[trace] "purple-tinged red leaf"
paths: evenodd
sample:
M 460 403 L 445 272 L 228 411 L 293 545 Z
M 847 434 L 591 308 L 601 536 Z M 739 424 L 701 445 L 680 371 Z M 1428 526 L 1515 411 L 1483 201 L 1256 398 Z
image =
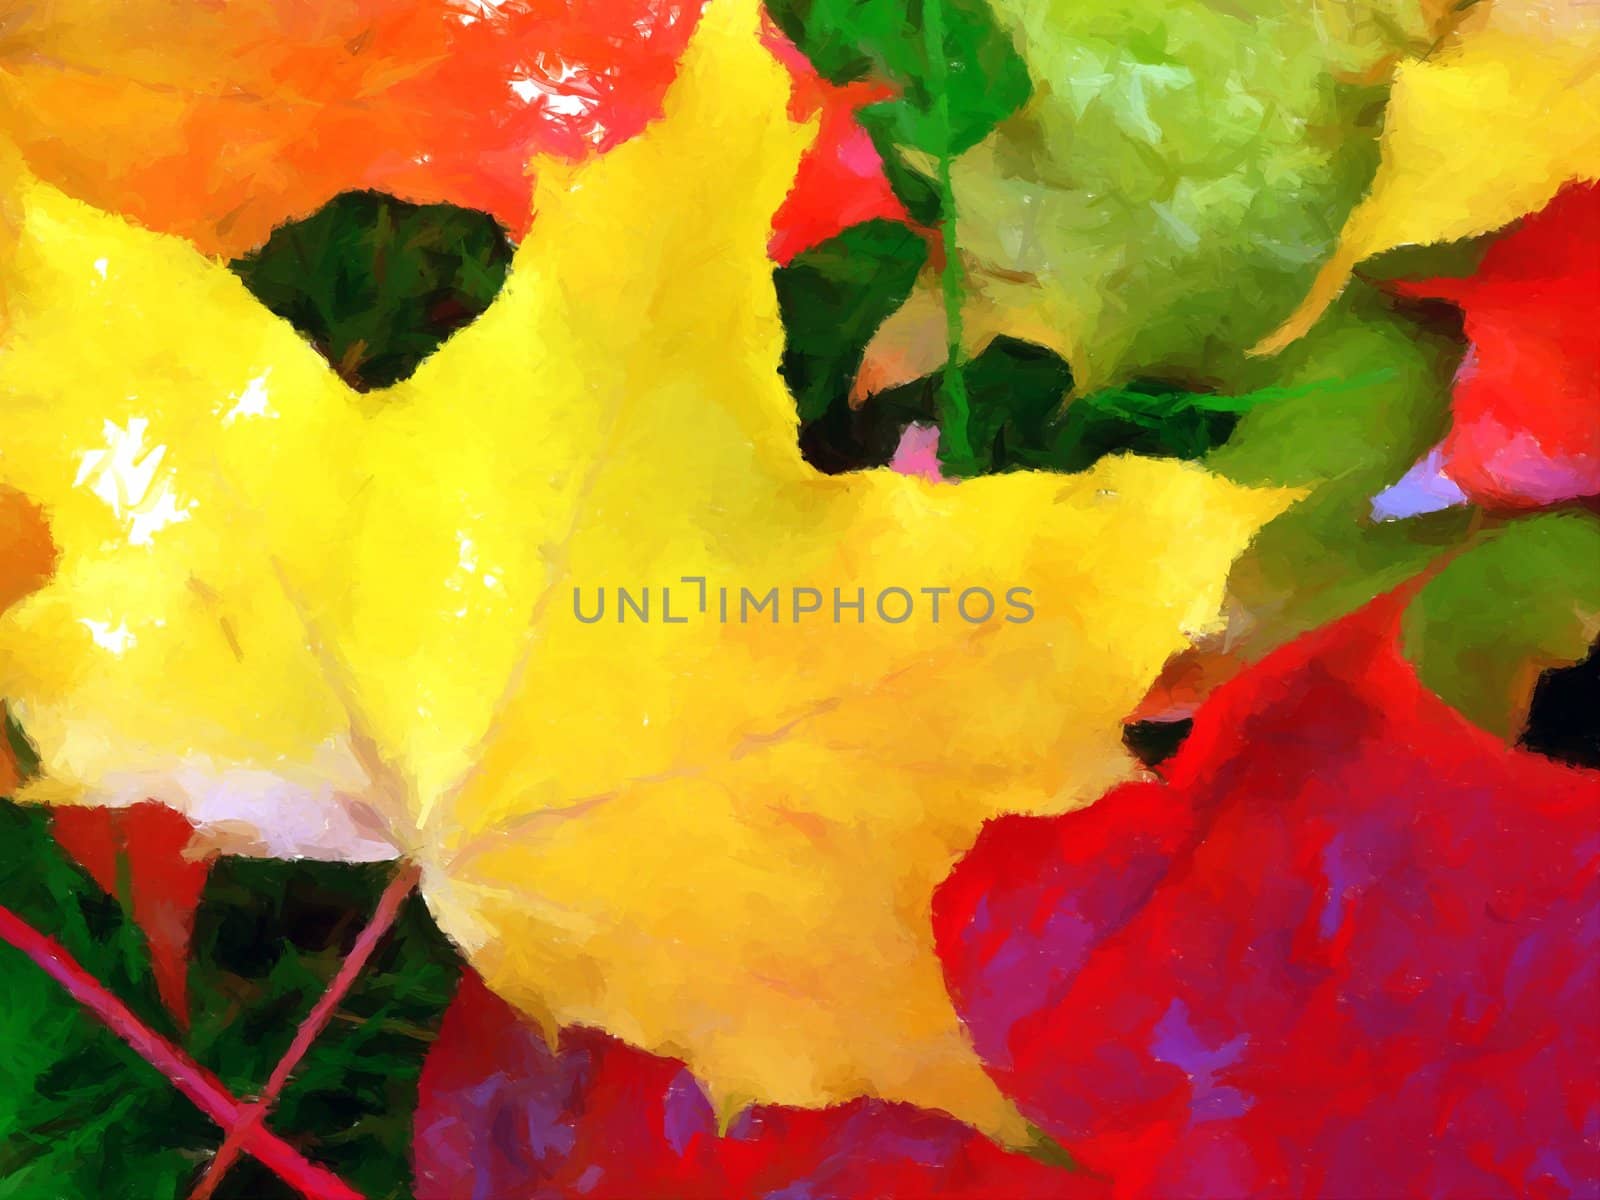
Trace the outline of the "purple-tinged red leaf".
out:
M 1600 776 L 1504 746 L 1422 688 L 1395 646 L 1400 598 L 1389 598 L 1283 649 L 1218 690 L 1199 714 L 1190 740 L 1163 768 L 1168 780 L 1118 787 L 1089 809 L 1050 819 L 1007 818 L 991 824 L 936 896 L 935 929 L 950 989 L 993 1076 L 1029 1116 L 1090 1168 L 1112 1178 L 1117 1196 L 1593 1196 L 1600 1188 L 1600 989 Z
M 877 1200 L 881 1197 L 957 1200 L 1090 1200 L 1105 1193 L 1090 1177 L 1004 1151 L 952 1118 L 905 1105 L 863 1100 L 821 1111 L 763 1107 L 746 1110 L 719 1136 L 714 1111 L 700 1085 L 681 1062 L 644 1053 L 595 1030 L 563 1029 L 554 1045 L 468 972 L 446 1016 L 421 1078 L 413 1151 L 417 1200 L 515 1196 L 522 1200 L 582 1197 L 588 1200 L 751 1200 L 800 1196 L 813 1200 Z

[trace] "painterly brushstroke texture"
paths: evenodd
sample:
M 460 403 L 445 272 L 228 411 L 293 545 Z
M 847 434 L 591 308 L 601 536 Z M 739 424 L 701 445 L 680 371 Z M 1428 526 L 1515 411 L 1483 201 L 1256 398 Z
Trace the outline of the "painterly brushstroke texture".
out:
M 876 1101 L 861 1101 L 816 1111 L 756 1106 L 720 1130 L 710 1100 L 684 1063 L 643 1053 L 592 1029 L 567 1029 L 554 1044 L 468 973 L 454 998 L 422 1076 L 414 1157 L 418 1200 L 451 1200 L 468 1194 L 534 1200 L 579 1195 L 599 1200 L 770 1200 L 798 1196 L 848 1200 L 911 1196 L 926 1200 L 1094 1200 L 1107 1194 L 1103 1184 L 1065 1167 L 1002 1151 L 974 1131 L 943 1115 Z
M 1047 821 L 1008 818 L 991 826 L 938 894 L 935 926 L 952 993 L 991 1071 L 1028 1115 L 1127 1196 L 1591 1196 L 1600 1185 L 1600 1082 L 1580 1065 L 1600 1057 L 1595 941 L 1600 917 L 1600 776 L 1504 746 L 1424 691 L 1396 649 L 1397 603 L 1388 599 L 1284 649 L 1213 696 L 1162 781 L 1115 789 L 1090 809 Z
M 417 860 L 431 909 L 495 987 L 532 1013 L 592 1024 L 688 1060 L 723 1106 L 753 1100 L 816 1104 L 867 1094 L 943 1108 L 995 1131 L 1018 1132 L 1008 1105 L 981 1073 L 941 986 L 925 919 L 929 894 L 987 813 L 1058 810 L 1086 801 L 1131 769 L 1120 725 L 1165 658 L 1215 617 L 1227 563 L 1291 494 L 1233 486 L 1190 465 L 1115 458 L 1071 479 L 1027 472 L 949 489 L 889 472 L 824 477 L 800 458 L 794 404 L 777 375 L 782 343 L 766 245 L 808 134 L 788 120 L 789 78 L 760 43 L 754 4 L 725 0 L 705 13 L 659 123 L 583 168 L 539 164 L 538 217 L 488 310 L 394 388 L 357 395 L 214 263 L 34 184 L 17 264 L 24 295 L 0 378 L 10 424 L 5 479 L 47 502 L 62 561 L 49 585 L 11 610 L 0 639 L 5 685 L 44 763 L 24 795 L 58 803 L 163 799 L 239 850 Z M 811 632 L 773 621 L 579 624 L 570 608 L 573 589 L 660 586 L 690 574 L 732 587 L 951 588 L 1027 586 L 1040 604 L 1034 621 L 830 621 Z M 55 369 L 64 348 L 89 336 L 118 349 L 69 382 Z M 597 271 L 622 231 L 632 234 L 627 272 Z M 320 464 L 314 486 L 284 488 L 307 461 Z M 193 298 L 181 317 L 153 307 L 177 294 Z
M 1492 508 L 1537 507 L 1600 493 L 1600 345 L 1594 337 L 1593 316 L 1600 285 L 1600 183 L 1571 187 L 1492 245 L 1474 276 L 1411 282 L 1391 286 L 1402 296 L 1445 300 L 1462 308 L 1471 348 L 1454 384 L 1452 429 L 1442 445 L 1441 470 L 1474 501 Z
M 1590 0 L 427 0 L 31 1 L 0 16 L 0 789 L 0 1186 L 12 1200 L 329 1197 L 854 1200 L 1600 1194 L 1600 786 L 1595 680 L 1600 611 L 1600 380 L 1588 324 L 1599 284 L 1600 21 Z

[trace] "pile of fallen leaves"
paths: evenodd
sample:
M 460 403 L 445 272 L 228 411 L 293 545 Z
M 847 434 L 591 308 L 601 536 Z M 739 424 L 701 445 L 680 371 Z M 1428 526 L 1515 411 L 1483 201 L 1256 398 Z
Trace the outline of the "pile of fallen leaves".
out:
M 1600 23 L 1581 0 L 1295 4 L 1074 0 L 742 0 L 191 5 L 63 0 L 0 20 L 0 667 L 9 749 L 0 856 L 0 1197 L 788 1197 L 1573 1196 L 1600 1188 L 1600 673 L 1600 355 L 1588 324 L 1600 281 Z M 1026 588 L 1029 620 L 970 617 L 970 596 Z M 618 588 L 657 603 L 657 620 L 627 620 Z M 577 601 L 598 591 L 616 607 L 591 624 Z

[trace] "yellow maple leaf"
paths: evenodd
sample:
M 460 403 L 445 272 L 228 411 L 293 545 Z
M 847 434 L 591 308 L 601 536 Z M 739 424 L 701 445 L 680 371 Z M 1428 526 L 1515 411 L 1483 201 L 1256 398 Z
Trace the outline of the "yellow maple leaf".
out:
M 1565 183 L 1600 178 L 1600 11 L 1588 0 L 1494 0 L 1472 7 L 1431 56 L 1400 63 L 1386 111 L 1379 169 L 1368 196 L 1350 215 L 1332 257 L 1324 264 L 1304 301 L 1286 321 L 1253 349 L 1254 354 L 1274 353 L 1303 335 L 1341 292 L 1359 261 L 1397 247 L 1445 242 L 1488 233 L 1546 205 Z
M 754 0 L 713 0 L 659 120 L 638 139 L 579 169 L 541 166 L 534 226 L 492 308 L 392 390 L 357 396 L 232 277 L 189 247 L 30 184 L 12 273 L 13 323 L 0 361 L 1 481 L 43 503 L 60 556 L 53 577 L 0 621 L 0 685 L 39 747 L 44 770 L 27 799 L 112 804 L 154 795 L 262 852 L 411 857 L 430 908 L 496 990 L 548 1021 L 592 1024 L 689 1061 L 726 1106 L 750 1099 L 815 1105 L 867 1093 L 947 1109 L 1002 1136 L 1019 1132 L 1015 1116 L 980 1068 L 945 993 L 928 923 L 931 890 L 989 815 L 1085 804 L 1130 770 L 1119 727 L 1168 656 L 1216 616 L 1228 563 L 1289 495 L 1234 486 L 1189 464 L 1118 458 L 1078 477 L 1025 473 L 942 486 L 881 471 L 827 478 L 800 459 L 794 406 L 776 374 L 783 340 L 764 244 L 808 134 L 786 118 L 787 79 L 759 44 Z M 587 622 L 599 590 L 650 588 L 654 618 Z M 784 605 L 746 620 L 719 618 L 723 587 Z M 987 589 L 997 611 L 973 623 L 956 607 L 963 589 Z M 939 621 L 923 588 L 949 588 Z M 898 624 L 897 587 L 920 609 Z

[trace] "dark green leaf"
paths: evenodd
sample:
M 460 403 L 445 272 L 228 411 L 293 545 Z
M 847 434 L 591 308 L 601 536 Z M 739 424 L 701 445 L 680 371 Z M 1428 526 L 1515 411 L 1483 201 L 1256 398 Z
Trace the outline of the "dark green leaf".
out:
M 4 982 L 4 1002 L 0 1004 L 0 1200 L 58 1200 L 62 1197 L 165 1198 L 179 1195 L 220 1140 L 220 1132 L 172 1085 L 21 953 L 0 943 L 0 977 Z M 0 902 L 53 938 L 152 1027 L 170 1036 L 175 1032 L 157 996 L 142 935 L 120 906 L 72 863 L 51 836 L 47 811 L 0 801 Z
M 1031 87 L 1025 64 L 983 0 L 769 0 L 768 8 L 779 25 L 825 77 L 839 84 L 870 78 L 895 86 L 900 96 L 863 110 L 862 121 L 891 142 L 935 155 L 956 155 L 971 147 L 1028 99 Z M 938 2 L 944 61 L 930 61 L 925 30 L 926 3 Z M 940 112 L 941 76 L 945 111 Z
M 893 122 L 884 119 L 886 111 L 878 106 L 870 106 L 857 114 L 858 120 L 871 138 L 883 164 L 883 173 L 892 191 L 913 220 L 931 228 L 939 225 L 945 215 L 937 181 L 908 163 L 902 150 L 895 144 Z
M 1187 391 L 1158 384 L 1132 385 L 1085 396 L 1068 405 L 1048 452 L 1049 464 L 1056 470 L 1082 471 L 1109 454 L 1127 452 L 1152 457 L 1174 457 L 1193 461 L 1227 440 L 1238 420 L 1235 412 L 1205 407 L 1203 399 Z
M 297 1025 L 326 987 L 367 920 L 394 867 L 225 859 L 214 870 L 197 917 L 191 983 L 196 1021 L 191 1037 L 192 1051 L 240 1095 L 258 1091 L 293 1038 Z M 276 1131 L 300 1145 L 371 1200 L 409 1197 L 410 1121 L 421 1064 L 461 970 L 458 958 L 428 917 L 422 902 L 414 897 L 284 1091 L 271 1124 Z M 241 1163 L 237 1179 L 231 1172 L 218 1196 L 256 1197 L 271 1181 Z
M 1242 651 L 1251 661 L 1287 641 L 1356 608 L 1410 578 L 1464 536 L 1473 517 L 1463 508 L 1402 521 L 1374 521 L 1371 498 L 1391 484 L 1443 437 L 1448 426 L 1451 380 L 1462 354 L 1459 341 L 1421 326 L 1368 286 L 1357 282 L 1309 335 L 1276 358 L 1253 359 L 1233 375 L 1238 390 L 1289 386 L 1294 392 L 1246 413 L 1229 441 L 1206 458 L 1207 467 L 1248 486 L 1289 486 L 1305 490 L 1304 497 L 1260 531 L 1233 568 L 1228 585 L 1239 612 L 1250 614 L 1248 632 L 1240 629 Z
M 1403 645 L 1422 682 L 1482 727 L 1511 740 L 1523 726 L 1533 690 L 1543 670 L 1576 662 L 1588 653 L 1600 612 L 1600 519 L 1583 511 L 1541 513 L 1490 531 L 1432 578 L 1408 607 L 1405 616 Z
M 363 390 L 386 386 L 406 377 L 452 333 L 483 312 L 502 286 L 513 249 L 503 230 L 486 214 L 444 205 L 417 206 L 374 192 L 341 194 L 307 219 L 278 228 L 263 246 L 230 265 L 262 304 L 294 325 L 320 351 L 351 386 Z
M 1106 455 L 1126 452 L 1155 457 L 1199 458 L 1227 439 L 1242 412 L 1279 396 L 1273 391 L 1234 397 L 1213 396 L 1158 382 L 1140 382 L 1067 400 L 1074 381 L 1069 366 L 1055 353 L 1033 344 L 1001 337 L 961 368 L 970 407 L 969 434 L 977 460 L 973 469 L 945 459 L 943 468 L 953 476 L 1025 469 L 1071 472 L 1085 470 Z M 876 396 L 871 405 L 885 405 L 904 420 L 935 418 L 940 376 L 930 376 Z
M 787 337 L 781 370 L 796 399 L 802 423 L 819 419 L 833 406 L 844 405 L 867 343 L 882 321 L 905 301 L 927 256 L 924 241 L 902 223 L 877 219 L 854 226 L 797 256 L 791 263 L 774 271 L 774 284 Z

